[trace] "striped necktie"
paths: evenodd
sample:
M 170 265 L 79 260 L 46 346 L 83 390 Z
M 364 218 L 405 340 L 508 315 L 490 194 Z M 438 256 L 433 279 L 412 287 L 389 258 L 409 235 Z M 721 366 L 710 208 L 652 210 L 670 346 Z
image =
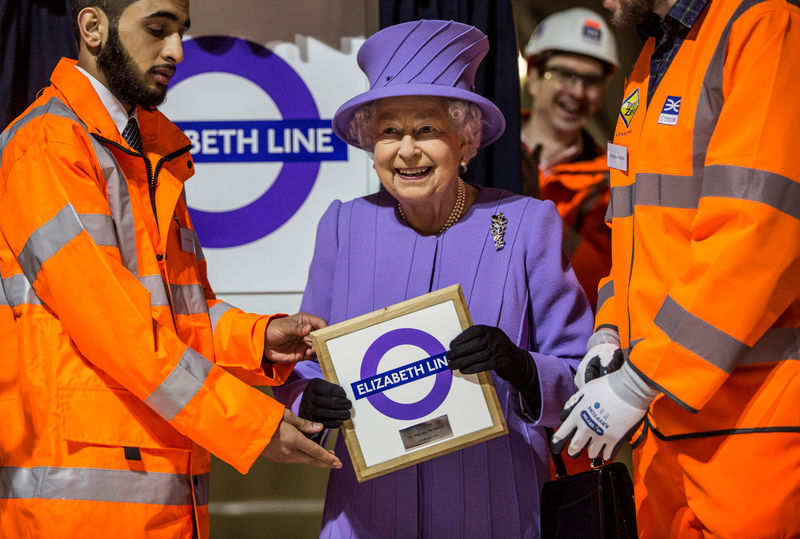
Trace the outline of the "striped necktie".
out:
M 130 146 L 140 153 L 142 152 L 142 141 L 141 136 L 136 119 L 131 117 L 122 133 L 122 136 Z

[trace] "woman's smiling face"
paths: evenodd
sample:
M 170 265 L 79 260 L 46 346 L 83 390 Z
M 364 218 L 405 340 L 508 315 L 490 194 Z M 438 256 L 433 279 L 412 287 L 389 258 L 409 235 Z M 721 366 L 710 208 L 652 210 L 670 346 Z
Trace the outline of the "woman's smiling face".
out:
M 443 98 L 432 96 L 403 96 L 382 99 L 377 102 L 373 125 L 374 155 L 375 170 L 384 188 L 404 206 L 430 205 L 439 207 L 452 199 L 456 190 L 460 165 L 466 146 L 457 133 L 449 118 L 447 103 Z

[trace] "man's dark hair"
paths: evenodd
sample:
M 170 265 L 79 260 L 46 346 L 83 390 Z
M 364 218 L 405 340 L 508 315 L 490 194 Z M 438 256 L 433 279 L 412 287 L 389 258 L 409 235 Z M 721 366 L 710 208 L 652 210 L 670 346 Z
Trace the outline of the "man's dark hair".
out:
M 125 8 L 139 0 L 71 0 L 72 12 L 72 21 L 74 36 L 79 49 L 80 47 L 80 32 L 78 26 L 77 18 L 80 11 L 87 7 L 98 7 L 105 13 L 108 18 L 110 27 L 116 26 L 121 15 Z

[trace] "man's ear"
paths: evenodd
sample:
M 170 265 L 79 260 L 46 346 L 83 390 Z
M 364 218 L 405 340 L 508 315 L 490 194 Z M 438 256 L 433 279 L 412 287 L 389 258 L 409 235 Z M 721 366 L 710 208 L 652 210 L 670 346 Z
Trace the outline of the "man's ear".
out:
M 86 46 L 91 51 L 95 51 L 101 47 L 105 42 L 108 34 L 108 19 L 105 13 L 99 7 L 93 6 L 82 9 L 77 16 L 78 27 L 81 38 L 81 44 Z

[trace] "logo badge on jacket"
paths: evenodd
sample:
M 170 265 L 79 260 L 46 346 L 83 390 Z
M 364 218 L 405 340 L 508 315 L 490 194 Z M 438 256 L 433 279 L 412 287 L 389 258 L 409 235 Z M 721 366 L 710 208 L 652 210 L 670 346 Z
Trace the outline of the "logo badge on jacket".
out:
M 631 94 L 626 97 L 622 103 L 620 110 L 620 115 L 626 127 L 629 127 L 632 119 L 638 109 L 640 101 L 638 87 Z
M 667 96 L 666 100 L 659 116 L 658 123 L 664 125 L 677 125 L 679 113 L 681 102 L 681 96 Z

